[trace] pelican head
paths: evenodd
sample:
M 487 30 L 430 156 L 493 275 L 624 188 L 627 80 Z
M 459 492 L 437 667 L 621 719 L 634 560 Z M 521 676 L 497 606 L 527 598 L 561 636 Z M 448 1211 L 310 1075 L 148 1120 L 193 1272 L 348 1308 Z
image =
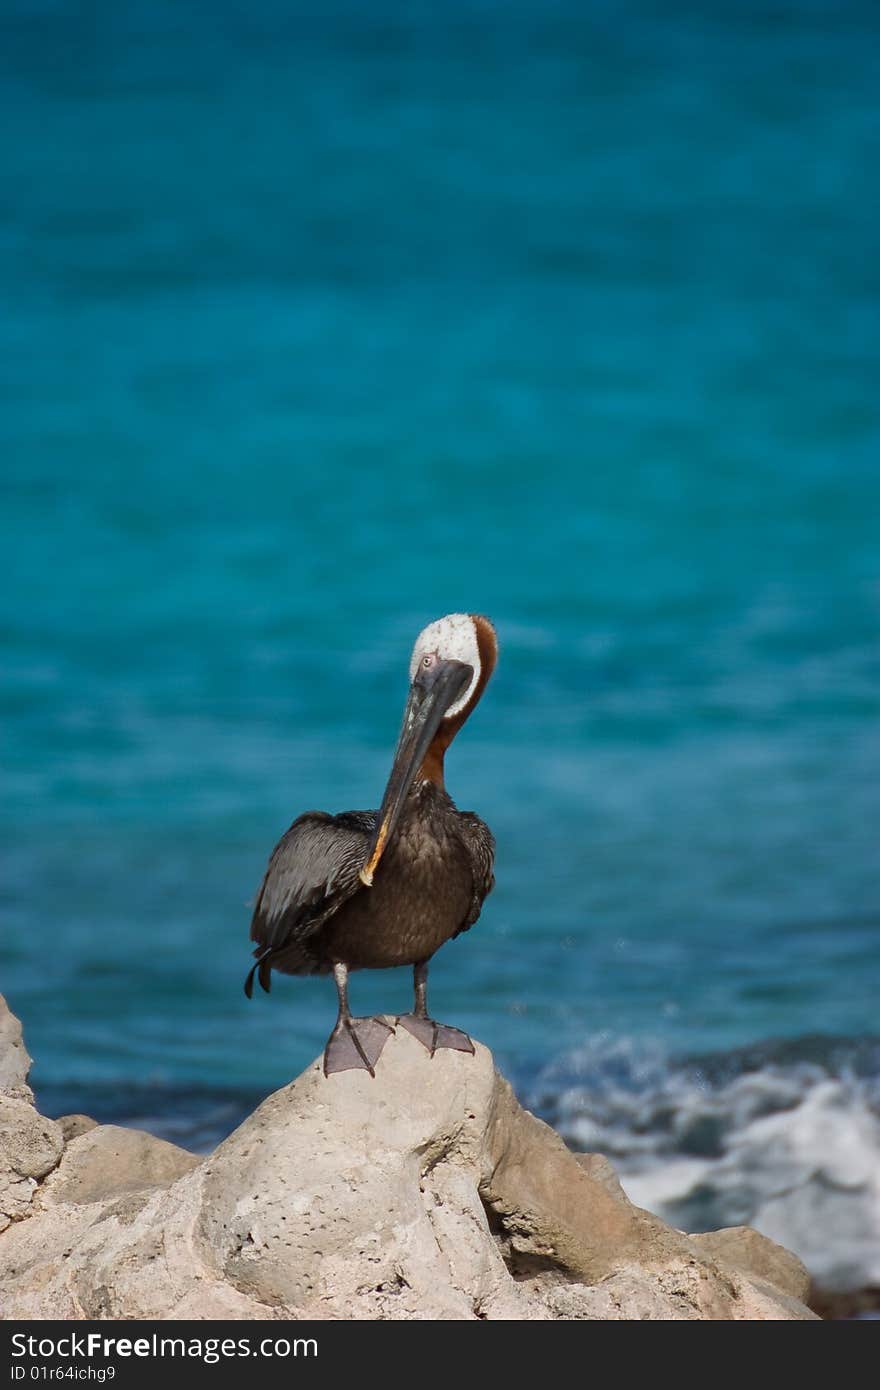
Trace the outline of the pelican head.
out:
M 493 625 L 485 616 L 455 613 L 436 620 L 423 629 L 416 640 L 410 662 L 410 688 L 397 747 L 367 860 L 360 872 L 361 881 L 369 887 L 389 838 L 393 834 L 410 789 L 417 777 L 443 786 L 443 759 L 446 749 L 478 703 L 497 661 L 497 639 Z

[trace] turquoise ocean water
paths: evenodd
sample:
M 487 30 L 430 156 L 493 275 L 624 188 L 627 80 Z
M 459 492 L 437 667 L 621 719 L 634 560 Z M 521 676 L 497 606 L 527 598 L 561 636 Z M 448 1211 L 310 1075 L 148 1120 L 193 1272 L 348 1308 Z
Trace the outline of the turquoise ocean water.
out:
M 404 701 L 409 646 L 425 621 L 456 608 L 490 613 L 503 644 L 496 679 L 448 761 L 449 790 L 495 829 L 498 885 L 477 928 L 445 949 L 431 970 L 434 1012 L 474 1032 L 556 1119 L 613 1076 L 642 1099 L 686 1058 L 710 1058 L 736 1076 L 810 1065 L 877 1121 L 880 1017 L 880 659 L 880 258 L 877 254 L 880 57 L 876 9 L 853 3 L 415 3 L 331 4 L 55 3 L 6 0 L 0 11 L 2 138 L 0 305 L 3 573 L 2 989 L 24 1021 L 46 1107 L 167 1119 L 198 1094 L 219 1105 L 281 1085 L 318 1053 L 335 1014 L 332 982 L 278 979 L 271 999 L 244 1000 L 249 907 L 271 846 L 299 811 L 377 805 Z M 355 1008 L 396 1010 L 407 1004 L 409 975 L 356 976 Z M 714 1071 L 697 1068 L 697 1094 L 718 1098 Z

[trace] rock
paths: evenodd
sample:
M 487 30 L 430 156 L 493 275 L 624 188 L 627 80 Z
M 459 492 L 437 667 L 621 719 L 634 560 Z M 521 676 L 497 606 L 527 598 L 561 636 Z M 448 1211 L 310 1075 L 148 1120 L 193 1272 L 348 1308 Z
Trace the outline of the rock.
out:
M 590 1175 L 592 1179 L 600 1183 L 617 1200 L 627 1204 L 627 1198 L 618 1176 L 610 1161 L 603 1155 L 595 1153 L 577 1153 L 573 1155 L 581 1167 Z
M 497 1075 L 484 1133 L 480 1195 L 498 1217 L 514 1255 L 542 1260 L 590 1284 L 612 1273 L 630 1258 L 657 1268 L 668 1258 L 680 1256 L 689 1249 L 685 1236 L 610 1191 L 604 1174 L 596 1179 L 567 1148 L 557 1134 L 518 1104 L 508 1083 Z
M 590 1287 L 571 1285 L 558 1288 L 548 1300 L 556 1318 L 590 1320 L 801 1320 L 813 1316 L 802 1304 L 777 1290 L 739 1277 L 718 1267 L 712 1274 L 711 1268 L 694 1261 L 672 1261 L 660 1270 L 650 1272 L 639 1266 L 627 1266 L 599 1284 Z
M 327 1080 L 316 1062 L 292 1085 L 272 1095 L 206 1162 L 198 1230 L 218 1273 L 246 1295 L 305 1316 L 473 1318 L 477 1299 L 484 1317 L 503 1296 L 505 1316 L 524 1316 L 524 1301 L 511 1284 L 478 1195 L 480 1136 L 494 1092 L 494 1072 L 484 1048 L 475 1057 L 445 1051 L 435 1056 L 436 1069 L 424 1049 L 403 1031 L 387 1043 L 375 1082 L 364 1072 L 344 1072 Z
M 21 1025 L 19 1021 L 9 1009 L 4 998 L 0 994 L 0 1093 L 15 1099 L 33 1102 L 33 1096 L 27 1082 L 31 1061 L 23 1042 Z
M 742 1272 L 755 1281 L 767 1283 L 796 1299 L 806 1301 L 810 1291 L 811 1282 L 809 1273 L 799 1259 L 785 1248 L 748 1227 L 739 1226 L 691 1236 L 690 1240 L 698 1249 L 719 1262 Z
M 383 1050 L 375 1080 L 362 1071 L 324 1077 L 319 1061 L 263 1103 L 213 1154 L 202 1160 L 136 1135 L 125 1149 L 119 1131 L 103 1125 L 72 1140 L 60 1164 L 39 1190 L 39 1210 L 0 1236 L 0 1292 L 7 1317 L 152 1318 L 538 1319 L 707 1318 L 807 1319 L 813 1316 L 791 1293 L 792 1277 L 752 1232 L 711 1249 L 629 1203 L 603 1159 L 571 1154 L 556 1134 L 521 1107 L 479 1043 L 474 1056 L 442 1050 L 433 1059 L 402 1029 Z
M 61 1129 L 66 1143 L 96 1127 L 98 1122 L 83 1114 L 75 1113 L 58 1117 L 57 1122 Z
M 57 1167 L 41 1188 L 40 1201 L 42 1205 L 65 1203 L 88 1204 L 147 1188 L 166 1187 L 198 1164 L 199 1158 L 176 1146 L 142 1131 L 88 1122 L 92 1126 L 84 1132 L 71 1138 Z
M 27 1215 L 39 1180 L 45 1177 L 58 1163 L 64 1147 L 63 1135 L 57 1123 L 38 1114 L 30 1103 L 4 1095 L 0 1099 L 0 1230 Z

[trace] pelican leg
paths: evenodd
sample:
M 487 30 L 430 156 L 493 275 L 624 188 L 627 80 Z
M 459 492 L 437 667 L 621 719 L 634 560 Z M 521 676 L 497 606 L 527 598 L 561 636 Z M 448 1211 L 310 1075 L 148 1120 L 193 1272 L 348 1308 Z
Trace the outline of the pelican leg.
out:
M 432 1058 L 439 1047 L 474 1053 L 473 1043 L 466 1033 L 450 1026 L 440 1024 L 429 1017 L 427 1009 L 427 978 L 429 961 L 425 959 L 414 965 L 414 1005 L 412 1013 L 398 1017 L 396 1022 L 412 1034 L 429 1052 Z
M 325 1076 L 351 1069 L 364 1069 L 375 1077 L 375 1065 L 390 1034 L 394 1032 L 393 1026 L 379 1017 L 352 1018 L 348 1003 L 348 968 L 340 962 L 332 967 L 340 1004 L 336 1023 L 325 1047 L 323 1068 Z

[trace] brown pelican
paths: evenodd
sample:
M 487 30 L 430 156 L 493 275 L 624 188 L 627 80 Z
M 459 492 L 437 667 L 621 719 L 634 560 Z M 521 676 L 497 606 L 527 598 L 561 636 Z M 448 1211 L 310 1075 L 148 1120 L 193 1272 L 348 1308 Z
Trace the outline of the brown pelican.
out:
M 251 928 L 256 960 L 244 987 L 250 998 L 255 974 L 268 993 L 272 969 L 299 975 L 334 973 L 339 1003 L 338 1017 L 324 1052 L 324 1074 L 358 1067 L 371 1073 L 393 1027 L 383 1018 L 353 1018 L 348 1005 L 349 970 L 414 965 L 414 1004 L 412 1012 L 396 1019 L 432 1053 L 442 1047 L 473 1052 L 473 1043 L 463 1031 L 436 1022 L 427 1014 L 427 964 L 440 946 L 476 923 L 484 900 L 493 887 L 494 840 L 487 826 L 474 813 L 458 811 L 444 787 L 444 753 L 479 701 L 497 662 L 497 642 L 493 624 L 483 616 L 455 613 L 431 623 L 418 636 L 410 662 L 410 689 L 391 771 L 379 812 L 306 813 L 297 819 L 274 848 L 257 899 Z

